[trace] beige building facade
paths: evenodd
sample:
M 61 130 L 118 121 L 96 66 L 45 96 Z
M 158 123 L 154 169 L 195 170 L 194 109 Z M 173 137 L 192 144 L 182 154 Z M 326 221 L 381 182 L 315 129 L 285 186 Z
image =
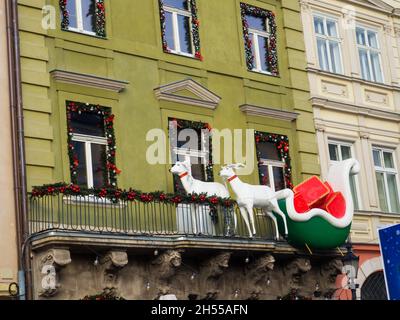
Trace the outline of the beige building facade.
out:
M 330 164 L 353 156 L 360 161 L 362 169 L 360 174 L 352 179 L 353 197 L 357 210 L 352 227 L 351 240 L 360 258 L 358 298 L 366 299 L 377 293 L 382 298 L 385 294 L 378 242 L 378 227 L 400 223 L 399 189 L 400 149 L 400 9 L 400 2 L 396 1 L 365 0 L 363 1 L 301 0 L 302 15 L 307 55 L 307 64 L 319 149 L 322 177 L 325 178 Z M 373 293 L 370 289 L 373 281 L 379 284 L 380 292 Z
M 0 155 L 0 200 L 1 204 L 0 213 L 0 299 L 9 296 L 9 288 L 10 284 L 17 281 L 18 267 L 17 234 L 14 188 L 12 146 L 12 132 L 10 108 L 8 60 L 8 44 L 6 28 L 7 28 L 5 1 L 0 1 L 0 83 L 1 87 L 0 94 L 0 103 L 2 114 L 0 121 L 0 144 L 2 148 Z

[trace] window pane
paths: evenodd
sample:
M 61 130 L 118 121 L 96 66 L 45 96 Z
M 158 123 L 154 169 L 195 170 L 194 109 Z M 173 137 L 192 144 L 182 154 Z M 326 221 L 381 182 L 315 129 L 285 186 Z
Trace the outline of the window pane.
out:
M 396 179 L 396 175 L 392 174 L 387 174 L 387 178 L 388 186 L 389 190 L 388 191 L 391 209 L 391 212 L 398 213 L 400 213 L 398 191 Z
M 260 36 L 258 36 L 258 42 L 260 54 L 260 58 L 261 68 L 263 71 L 269 71 L 270 69 L 270 67 L 268 61 L 268 39 L 264 37 Z
M 365 36 L 364 29 L 358 27 L 357 29 L 356 27 L 356 34 L 357 40 L 357 44 L 362 45 L 366 45 L 366 41 Z
M 91 144 L 92 158 L 93 180 L 93 185 L 95 188 L 99 188 L 105 186 L 107 181 L 105 181 L 104 177 L 106 169 L 104 164 L 104 160 L 106 156 L 106 146 L 104 145 L 95 144 Z
M 185 16 L 178 15 L 179 40 L 180 42 L 181 52 L 192 54 L 193 52 L 192 46 L 191 33 L 190 18 Z
M 329 148 L 330 160 L 333 161 L 339 161 L 340 159 L 339 160 L 338 146 L 334 144 L 329 144 Z
M 82 5 L 82 11 L 83 29 L 86 31 L 95 32 L 96 28 L 95 29 L 96 24 L 95 5 L 95 0 L 83 0 L 81 1 Z M 68 1 L 66 2 L 70 2 L 72 1 Z
M 382 70 L 381 70 L 379 53 L 373 52 L 371 52 L 371 62 L 372 66 L 373 78 L 376 82 L 383 82 Z
M 204 164 L 201 162 L 205 160 L 201 159 L 203 158 L 191 157 L 191 164 L 192 176 L 196 179 L 203 181 L 206 181 L 205 168 Z
M 189 9 L 188 0 L 164 0 L 164 5 L 171 7 L 172 7 L 180 9 L 187 10 Z
M 352 196 L 354 207 L 355 210 L 358 210 L 360 208 L 359 206 L 357 192 L 355 176 L 350 176 L 350 184 Z
M 260 183 L 261 185 L 265 185 L 271 187 L 270 182 L 268 168 L 269 167 L 265 165 L 261 165 L 259 168 L 260 174 Z
M 84 112 L 78 113 L 80 112 L 70 112 L 71 117 L 70 122 L 73 132 L 73 133 L 105 137 L 104 127 L 104 123 L 103 116 L 96 114 Z
M 387 196 L 386 194 L 384 178 L 384 174 L 379 172 L 376 172 L 376 176 L 378 189 L 378 194 L 380 205 L 381 210 L 384 212 L 388 212 Z
M 275 191 L 279 191 L 280 190 L 285 189 L 285 185 L 283 168 L 279 167 L 273 167 L 273 171 L 274 181 Z
M 250 15 L 246 15 L 245 18 L 249 26 L 249 28 L 262 31 L 267 31 L 266 23 L 266 19 L 265 18 L 257 17 Z
M 314 17 L 314 22 L 315 32 L 318 34 L 324 35 L 324 26 L 323 19 L 319 17 Z
M 328 56 L 326 44 L 326 41 L 321 39 L 318 39 L 317 41 L 318 53 L 320 68 L 323 70 L 329 71 Z
M 372 80 L 370 72 L 368 58 L 368 54 L 366 50 L 360 49 L 359 50 L 359 55 L 361 68 L 362 74 L 363 79 L 368 80 Z
M 394 167 L 393 154 L 388 152 L 383 152 L 383 153 L 385 168 L 389 168 L 394 169 Z
M 87 187 L 87 175 L 86 158 L 85 147 L 85 143 L 80 142 L 72 141 L 72 144 L 74 148 L 74 153 L 75 157 L 76 157 L 73 162 L 78 161 L 78 167 L 75 169 L 77 173 L 77 181 L 78 185 Z
M 338 37 L 336 25 L 336 22 L 332 20 L 327 20 L 327 31 L 329 36 L 334 37 Z
M 351 152 L 351 147 L 347 146 L 341 146 L 342 159 L 340 160 L 346 160 L 351 158 L 352 157 Z
M 165 37 L 167 44 L 168 48 L 172 50 L 176 50 L 174 40 L 174 35 L 173 26 L 172 13 L 168 12 L 165 12 Z
M 380 154 L 381 156 L 381 152 L 378 150 L 373 150 L 373 153 L 374 165 L 378 167 L 382 167 L 381 159 Z
M 261 159 L 265 159 L 272 160 L 280 161 L 282 160 L 277 148 L 274 143 L 268 142 L 263 142 L 258 144 L 257 145 L 257 151 L 261 153 L 260 154 Z
M 76 9 L 76 5 L 75 1 L 67 1 L 67 5 L 66 8 L 68 12 L 69 18 L 69 26 L 72 28 L 77 28 L 77 20 Z
M 341 61 L 340 56 L 340 47 L 338 42 L 330 41 L 329 44 L 331 59 L 332 70 L 330 71 L 337 73 L 342 73 Z
M 367 32 L 369 46 L 374 48 L 378 48 L 378 46 L 377 33 L 370 31 Z

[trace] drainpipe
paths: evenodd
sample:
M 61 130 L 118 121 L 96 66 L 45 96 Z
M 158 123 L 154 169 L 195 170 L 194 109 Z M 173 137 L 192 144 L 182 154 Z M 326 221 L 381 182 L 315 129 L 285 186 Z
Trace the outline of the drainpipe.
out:
M 17 0 L 6 0 L 7 33 L 8 47 L 8 66 L 9 77 L 12 136 L 13 169 L 17 232 L 17 242 L 19 250 L 19 270 L 18 274 L 21 300 L 32 299 L 32 283 L 28 217 L 26 171 L 23 110 L 21 77 L 20 58 L 19 36 L 18 15 L 18 5 Z

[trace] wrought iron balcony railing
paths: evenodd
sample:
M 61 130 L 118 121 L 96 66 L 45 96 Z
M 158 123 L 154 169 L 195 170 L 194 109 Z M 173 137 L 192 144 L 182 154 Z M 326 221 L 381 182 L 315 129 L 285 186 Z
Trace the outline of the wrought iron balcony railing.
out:
M 121 200 L 115 201 L 91 195 L 67 195 L 59 193 L 37 197 L 29 197 L 29 217 L 30 233 L 33 234 L 44 231 L 56 230 L 69 231 L 77 231 L 93 233 L 104 233 L 124 235 L 190 236 L 214 238 L 220 237 L 238 239 L 249 239 L 247 228 L 236 205 L 230 208 L 219 205 L 182 203 L 178 204 L 156 201 L 145 202 Z M 274 231 L 271 221 L 259 210 L 255 209 L 254 213 L 257 235 L 253 238 L 261 240 L 269 241 L 274 239 Z M 233 215 L 237 216 L 237 225 L 235 229 Z

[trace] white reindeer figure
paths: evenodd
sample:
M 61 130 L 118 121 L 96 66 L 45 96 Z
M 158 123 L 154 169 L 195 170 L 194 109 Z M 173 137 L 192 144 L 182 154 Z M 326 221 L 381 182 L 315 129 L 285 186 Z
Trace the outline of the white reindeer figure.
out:
M 243 218 L 248 229 L 250 237 L 252 237 L 256 234 L 253 209 L 254 207 L 259 208 L 272 219 L 275 225 L 276 237 L 277 241 L 279 238 L 279 232 L 276 218 L 272 212 L 279 214 L 283 220 L 285 228 L 285 237 L 287 234 L 287 224 L 285 215 L 278 206 L 277 198 L 281 191 L 277 193 L 273 192 L 271 188 L 263 185 L 252 185 L 242 182 L 237 176 L 234 169 L 243 168 L 244 164 L 233 164 L 223 167 L 220 172 L 220 176 L 230 183 L 232 189 L 236 195 L 237 199 L 236 200 Z M 248 218 L 248 217 L 250 217 L 250 222 Z
M 227 189 L 223 184 L 215 182 L 206 182 L 199 180 L 195 179 L 192 175 L 191 170 L 191 164 L 189 160 L 186 160 L 182 162 L 178 161 L 170 170 L 171 173 L 178 175 L 187 194 L 205 194 L 209 197 L 216 196 L 222 198 L 229 198 L 230 195 Z M 197 207 L 192 207 L 192 220 L 194 233 L 197 234 L 196 222 L 196 214 L 198 205 Z M 235 227 L 236 229 L 237 221 L 235 214 L 233 213 Z

